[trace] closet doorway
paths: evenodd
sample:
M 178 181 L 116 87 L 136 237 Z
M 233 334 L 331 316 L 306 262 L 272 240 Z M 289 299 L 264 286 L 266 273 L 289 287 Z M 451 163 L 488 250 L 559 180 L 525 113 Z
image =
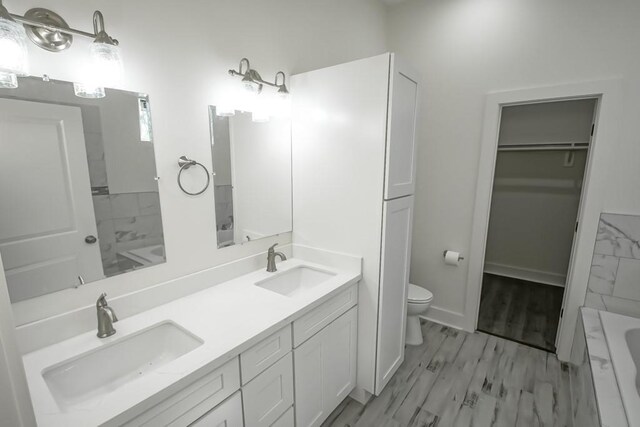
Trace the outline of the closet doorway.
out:
M 597 99 L 592 98 L 507 106 L 502 107 L 492 194 L 477 328 L 482 331 L 555 353 L 556 339 L 580 206 L 584 179 L 594 127 Z

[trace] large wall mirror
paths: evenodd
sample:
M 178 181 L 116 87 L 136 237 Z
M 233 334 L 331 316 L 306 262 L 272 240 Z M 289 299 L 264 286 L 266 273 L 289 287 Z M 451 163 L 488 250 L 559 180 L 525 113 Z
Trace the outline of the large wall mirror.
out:
M 18 89 L 0 89 L 0 247 L 12 303 L 165 262 L 163 230 L 157 183 L 149 100 L 145 94 L 106 89 L 106 98 L 90 99 L 75 97 L 73 83 L 30 77 L 21 79 Z
M 218 247 L 224 247 L 292 231 L 291 131 L 291 122 L 289 118 L 281 117 L 272 117 L 267 121 L 254 121 L 251 113 L 237 111 L 232 115 L 218 116 L 215 106 L 210 106 L 211 139 L 214 176 L 216 227 Z

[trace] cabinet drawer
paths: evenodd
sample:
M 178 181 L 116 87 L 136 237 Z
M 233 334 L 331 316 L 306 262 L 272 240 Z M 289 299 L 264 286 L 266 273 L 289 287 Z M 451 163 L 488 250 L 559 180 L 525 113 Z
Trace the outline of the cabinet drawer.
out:
M 235 358 L 222 366 L 205 375 L 175 394 L 125 424 L 127 426 L 187 426 L 205 414 L 240 388 L 239 358 Z
M 356 304 L 357 302 L 357 283 L 346 290 L 340 293 L 294 322 L 293 325 L 293 341 L 294 347 L 297 347 Z
M 241 394 L 238 390 L 238 392 L 221 404 L 194 422 L 190 427 L 217 427 L 221 426 L 228 427 L 243 427 L 243 420 Z
M 295 426 L 294 415 L 294 408 L 290 407 L 277 421 L 270 426 L 271 427 L 293 427 Z
M 243 406 L 245 423 L 246 427 L 268 427 L 278 420 L 287 409 L 293 405 L 294 398 L 293 385 L 293 374 L 292 353 L 288 354 L 243 387 Z
M 242 385 L 246 384 L 290 351 L 292 347 L 291 326 L 287 326 L 257 344 L 241 354 L 240 359 Z

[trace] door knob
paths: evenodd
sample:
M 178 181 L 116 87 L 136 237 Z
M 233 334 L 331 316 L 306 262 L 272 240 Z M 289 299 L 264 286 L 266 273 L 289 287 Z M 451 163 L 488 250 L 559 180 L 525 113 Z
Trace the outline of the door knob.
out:
M 86 239 L 84 239 L 87 244 L 95 244 L 97 242 L 97 238 L 96 237 L 92 235 L 89 235 L 84 238 Z

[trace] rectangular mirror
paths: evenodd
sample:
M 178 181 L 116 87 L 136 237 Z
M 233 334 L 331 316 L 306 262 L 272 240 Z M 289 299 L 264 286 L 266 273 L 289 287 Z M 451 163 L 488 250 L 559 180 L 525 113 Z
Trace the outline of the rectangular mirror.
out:
M 221 117 L 216 114 L 216 107 L 210 106 L 210 117 L 212 153 L 214 175 L 214 188 L 217 240 L 219 248 L 292 231 L 291 124 L 290 118 L 272 117 L 268 122 L 253 122 L 251 113 L 236 111 L 234 115 Z
M 106 89 L 106 98 L 88 99 L 75 96 L 72 83 L 32 77 L 20 79 L 18 89 L 0 89 L 0 247 L 12 303 L 165 262 L 164 240 L 158 190 L 149 101 L 146 95 L 118 90 Z

